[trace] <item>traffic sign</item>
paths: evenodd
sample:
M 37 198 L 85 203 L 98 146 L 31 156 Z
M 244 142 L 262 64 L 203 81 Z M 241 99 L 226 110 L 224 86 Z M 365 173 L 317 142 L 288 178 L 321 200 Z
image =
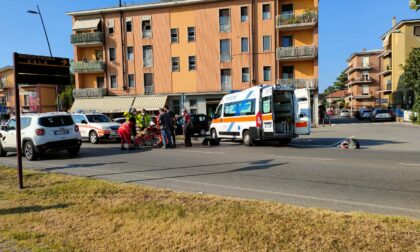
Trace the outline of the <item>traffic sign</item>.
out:
M 61 58 L 45 56 L 22 54 L 14 53 L 15 63 L 15 72 L 17 84 L 42 84 L 65 85 L 70 85 L 70 63 L 68 58 Z

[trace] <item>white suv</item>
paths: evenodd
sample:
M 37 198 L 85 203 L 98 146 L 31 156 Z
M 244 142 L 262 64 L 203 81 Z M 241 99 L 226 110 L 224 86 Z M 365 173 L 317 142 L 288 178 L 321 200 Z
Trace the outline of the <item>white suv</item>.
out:
M 81 137 L 78 126 L 74 122 L 70 114 L 64 113 L 45 113 L 43 114 L 27 114 L 21 116 L 21 126 L 22 148 L 23 153 L 28 160 L 33 160 L 37 158 L 41 158 L 44 153 L 52 151 L 56 151 L 67 150 L 70 155 L 76 155 L 79 153 L 81 145 Z M 6 125 L 1 127 L 0 134 L 0 156 L 5 157 L 8 152 L 16 152 L 16 119 L 13 118 L 8 121 Z
M 88 139 L 91 143 L 96 144 L 105 139 L 113 139 L 119 141 L 120 138 L 118 134 L 118 128 L 120 127 L 120 123 L 112 122 L 110 118 L 103 114 L 97 113 L 73 113 L 72 115 L 73 119 L 80 129 L 81 137 L 84 139 Z

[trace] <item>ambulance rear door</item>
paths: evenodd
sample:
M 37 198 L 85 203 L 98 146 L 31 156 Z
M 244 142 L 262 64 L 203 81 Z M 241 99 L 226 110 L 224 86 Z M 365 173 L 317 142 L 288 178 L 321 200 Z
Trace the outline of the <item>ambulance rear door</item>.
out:
M 265 136 L 274 136 L 274 132 L 273 113 L 273 87 L 269 87 L 263 88 L 261 92 L 261 109 L 263 125 L 263 131 Z
M 295 134 L 298 135 L 309 135 L 311 132 L 311 119 L 310 94 L 309 89 L 305 88 L 303 89 L 297 89 L 294 91 L 295 119 Z

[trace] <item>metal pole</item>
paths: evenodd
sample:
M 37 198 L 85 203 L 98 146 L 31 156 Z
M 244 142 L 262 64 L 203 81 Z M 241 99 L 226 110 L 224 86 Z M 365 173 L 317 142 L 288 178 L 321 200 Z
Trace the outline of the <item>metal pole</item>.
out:
M 41 12 L 39 7 L 37 4 L 38 13 L 40 17 L 42 24 L 44 32 L 48 46 L 49 51 L 50 55 L 50 57 L 53 57 L 50 45 L 49 40 L 45 26 Z M 59 98 L 58 85 L 56 85 L 56 104 L 57 102 L 56 107 L 57 111 L 59 111 Z
M 40 9 L 38 5 L 37 4 L 38 13 L 40 16 L 40 17 L 43 27 L 47 42 L 51 58 L 52 56 L 53 58 L 52 53 L 48 37 L 46 29 L 44 23 Z
M 23 183 L 22 153 L 21 150 L 22 146 L 20 145 L 22 144 L 21 139 L 21 132 L 20 111 L 20 103 L 19 90 L 19 86 L 17 80 L 17 74 L 18 70 L 16 67 L 17 58 L 18 54 L 14 53 L 14 71 L 15 93 L 15 109 L 16 117 L 15 115 L 16 125 L 16 148 L 17 162 L 18 176 L 19 184 L 19 188 L 22 189 L 24 188 Z

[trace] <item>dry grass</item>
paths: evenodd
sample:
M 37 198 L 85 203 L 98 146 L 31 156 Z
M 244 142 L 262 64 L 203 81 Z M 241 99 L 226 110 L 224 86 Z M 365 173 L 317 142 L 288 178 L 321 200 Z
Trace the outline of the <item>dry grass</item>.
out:
M 119 184 L 55 174 L 48 174 L 36 172 L 26 172 L 26 183 L 28 187 L 20 192 L 17 188 L 15 170 L 0 167 L 0 239 L 34 251 L 214 251 L 298 251 L 420 251 L 420 221 L 363 214 L 347 214 L 321 210 L 289 206 L 267 202 L 232 199 L 210 196 L 184 194 L 138 186 Z

